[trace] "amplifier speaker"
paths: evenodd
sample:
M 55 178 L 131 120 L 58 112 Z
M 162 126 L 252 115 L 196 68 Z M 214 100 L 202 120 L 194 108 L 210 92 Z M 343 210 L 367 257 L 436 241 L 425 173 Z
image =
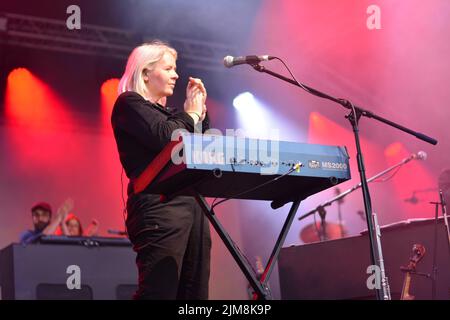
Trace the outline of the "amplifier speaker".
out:
M 370 249 L 368 233 L 358 236 L 297 246 L 287 247 L 281 250 L 278 264 L 279 270 L 281 299 L 375 299 L 375 291 L 367 289 L 367 280 L 370 275 L 366 272 L 370 263 Z M 435 219 L 420 221 L 406 222 L 382 228 L 381 232 L 382 248 L 386 272 L 390 286 L 392 299 L 399 299 L 401 295 L 404 273 L 400 270 L 400 266 L 407 266 L 412 252 L 413 245 L 417 243 L 425 246 L 426 250 L 425 256 L 417 265 L 417 272 L 432 274 L 435 227 Z M 450 249 L 444 222 L 442 218 L 438 220 L 437 233 L 437 260 L 436 299 L 445 300 L 450 299 Z M 425 300 L 432 298 L 432 280 L 426 277 L 412 274 L 410 293 L 418 299 Z
M 135 254 L 131 247 L 111 246 L 89 247 L 78 245 L 56 244 L 35 244 L 24 246 L 17 244 L 13 244 L 0 251 L 0 282 L 2 299 L 37 300 L 57 299 L 62 300 L 70 299 L 83 300 L 100 299 L 116 300 L 131 299 L 137 288 L 137 269 L 135 263 Z M 79 266 L 80 289 L 68 289 L 66 282 L 73 274 L 68 267 L 72 265 Z

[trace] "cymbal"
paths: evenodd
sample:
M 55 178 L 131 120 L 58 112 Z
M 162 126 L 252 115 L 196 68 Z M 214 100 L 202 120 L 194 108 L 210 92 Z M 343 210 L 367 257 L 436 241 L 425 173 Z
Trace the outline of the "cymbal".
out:
M 316 226 L 312 223 L 303 228 L 300 233 L 300 237 L 303 242 L 306 243 L 318 242 L 321 241 L 319 234 L 321 231 L 321 222 L 317 221 Z M 343 225 L 336 223 L 326 222 L 326 240 L 338 239 L 346 236 L 347 233 Z M 342 232 L 341 230 L 342 227 Z

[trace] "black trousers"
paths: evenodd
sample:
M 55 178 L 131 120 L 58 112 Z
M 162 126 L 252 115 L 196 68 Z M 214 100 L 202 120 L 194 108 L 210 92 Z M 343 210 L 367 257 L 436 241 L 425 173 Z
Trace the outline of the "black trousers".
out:
M 208 299 L 208 290 L 210 270 L 210 259 L 211 241 L 208 220 L 193 197 L 179 196 L 166 203 L 160 203 L 160 195 L 144 194 L 138 194 L 129 196 L 127 203 L 127 229 L 129 237 L 137 254 L 136 260 L 139 276 L 139 287 L 134 297 L 136 299 L 172 299 L 201 300 Z

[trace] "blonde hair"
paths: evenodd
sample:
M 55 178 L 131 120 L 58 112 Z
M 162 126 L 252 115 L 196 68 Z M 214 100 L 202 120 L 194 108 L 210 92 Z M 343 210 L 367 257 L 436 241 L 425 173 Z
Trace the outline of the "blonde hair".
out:
M 118 90 L 120 94 L 127 91 L 132 91 L 136 92 L 147 99 L 147 95 L 148 91 L 145 83 L 143 77 L 145 69 L 152 70 L 154 66 L 163 56 L 167 52 L 171 53 L 177 59 L 177 53 L 175 49 L 171 47 L 166 43 L 159 40 L 154 40 L 149 43 L 145 43 L 135 48 L 131 53 L 128 59 L 125 71 L 119 83 Z

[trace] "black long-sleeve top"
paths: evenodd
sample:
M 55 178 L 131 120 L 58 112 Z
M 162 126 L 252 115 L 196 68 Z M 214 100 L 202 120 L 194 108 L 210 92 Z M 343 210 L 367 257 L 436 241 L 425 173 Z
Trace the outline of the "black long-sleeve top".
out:
M 190 132 L 194 132 L 194 122 L 190 115 L 185 112 L 172 113 L 160 105 L 149 102 L 136 92 L 123 92 L 117 99 L 114 106 L 111 119 L 112 126 L 121 162 L 128 178 L 132 179 L 140 175 L 143 171 L 153 159 L 171 139 L 172 132 L 177 129 L 185 129 Z M 202 132 L 209 128 L 209 121 L 207 116 L 202 123 Z

